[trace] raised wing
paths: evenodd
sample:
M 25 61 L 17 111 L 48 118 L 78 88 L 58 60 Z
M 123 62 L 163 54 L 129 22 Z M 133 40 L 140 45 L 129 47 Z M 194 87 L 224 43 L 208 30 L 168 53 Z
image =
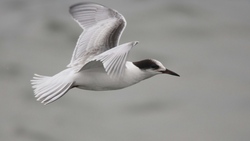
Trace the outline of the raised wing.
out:
M 94 67 L 92 66 L 100 66 L 100 63 L 98 62 L 102 62 L 104 68 L 108 75 L 112 77 L 113 78 L 119 78 L 123 73 L 125 68 L 125 64 L 129 53 L 130 49 L 137 44 L 138 44 L 138 41 L 133 41 L 135 42 L 131 42 L 123 44 L 111 49 L 104 52 L 95 57 L 86 64 L 81 70 L 92 68 Z
M 106 7 L 102 5 L 90 2 L 82 2 L 84 3 L 79 3 L 71 6 L 69 11 L 72 16 L 84 30 L 82 34 L 80 35 L 73 53 L 71 61 L 68 67 L 73 66 L 79 65 L 83 65 L 93 58 L 95 56 L 118 45 L 119 43 L 120 37 L 126 25 L 126 22 L 124 17 L 116 11 L 112 9 Z

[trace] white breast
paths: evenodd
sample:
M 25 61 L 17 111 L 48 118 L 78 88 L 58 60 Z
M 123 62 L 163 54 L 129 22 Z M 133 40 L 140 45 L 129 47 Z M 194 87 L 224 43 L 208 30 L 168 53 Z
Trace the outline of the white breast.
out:
M 76 74 L 75 75 L 75 81 L 74 86 L 80 88 L 80 89 L 91 90 L 101 91 L 102 90 L 112 90 L 121 89 L 130 86 L 139 82 L 145 78 L 142 71 L 134 65 L 133 64 L 132 62 L 126 62 L 126 68 L 124 74 L 119 78 L 112 78 L 109 76 L 107 74 L 103 68 L 97 68 L 86 70 L 81 71 Z

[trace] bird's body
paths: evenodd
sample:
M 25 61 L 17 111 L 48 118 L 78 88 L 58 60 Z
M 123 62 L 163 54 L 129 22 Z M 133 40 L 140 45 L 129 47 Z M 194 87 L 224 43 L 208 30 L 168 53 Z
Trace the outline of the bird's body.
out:
M 130 86 L 139 82 L 144 79 L 146 79 L 144 75 L 146 75 L 144 73 L 131 62 L 126 62 L 126 68 L 123 75 L 121 77 L 117 78 L 113 78 L 109 76 L 103 68 L 103 67 L 92 69 L 80 72 L 75 74 L 75 83 L 76 87 L 87 90 L 103 91 L 104 90 L 115 90 L 124 88 Z M 103 80 L 105 81 L 100 81 Z
M 69 90 L 74 87 L 87 90 L 103 91 L 106 90 L 115 90 L 124 88 L 130 86 L 155 75 L 164 73 L 179 76 L 179 75 L 165 68 L 159 61 L 152 59 L 146 59 L 141 61 L 133 62 L 126 61 L 130 50 L 134 46 L 139 42 L 135 41 L 119 45 L 120 37 L 126 25 L 125 19 L 121 14 L 114 10 L 95 3 L 79 3 L 70 7 L 70 12 L 73 18 L 77 21 L 84 31 L 80 36 L 78 40 L 69 65 L 67 66 L 68 68 L 51 77 L 38 75 L 35 75 L 34 80 L 31 80 L 37 100 L 42 100 L 42 103 L 47 104 L 52 102 L 58 99 L 65 94 Z

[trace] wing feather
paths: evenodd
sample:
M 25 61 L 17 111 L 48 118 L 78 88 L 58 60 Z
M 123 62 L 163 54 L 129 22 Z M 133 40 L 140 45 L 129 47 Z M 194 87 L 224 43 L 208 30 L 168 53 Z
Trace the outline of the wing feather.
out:
M 138 41 L 133 41 L 135 42 L 131 42 L 123 44 L 111 49 L 104 52 L 95 57 L 84 66 L 81 70 L 88 69 L 87 65 L 88 66 L 95 66 L 92 64 L 94 64 L 100 61 L 101 62 L 102 62 L 104 68 L 108 75 L 113 78 L 119 78 L 124 73 L 125 65 L 129 52 L 134 45 L 138 44 Z
M 82 27 L 84 31 L 80 36 L 78 40 L 72 56 L 70 64 L 67 66 L 69 67 L 81 65 L 85 65 L 89 61 L 95 57 L 96 55 L 100 54 L 105 51 L 117 46 L 119 43 L 120 37 L 126 25 L 126 21 L 124 17 L 119 13 L 115 10 L 106 7 L 102 5 L 90 2 L 82 2 L 84 3 L 79 3 L 71 6 L 69 11 L 75 21 Z

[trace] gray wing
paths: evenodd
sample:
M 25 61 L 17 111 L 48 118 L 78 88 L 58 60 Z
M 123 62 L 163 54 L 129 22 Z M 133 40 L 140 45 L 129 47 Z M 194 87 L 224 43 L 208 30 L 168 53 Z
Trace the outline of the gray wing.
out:
M 90 2 L 82 2 L 84 3 L 79 3 L 71 6 L 69 10 L 70 13 L 74 19 L 84 30 L 80 36 L 75 47 L 70 64 L 69 63 L 68 67 L 81 65 L 82 66 L 92 59 L 97 55 L 118 45 L 119 43 L 120 37 L 126 25 L 125 18 L 121 14 L 114 10 L 106 7 L 102 5 Z
M 129 52 L 131 49 L 133 47 L 138 44 L 138 41 L 133 41 L 135 42 L 124 43 L 126 44 L 119 45 L 116 47 L 106 51 L 96 56 L 80 69 L 83 70 L 95 67 L 100 67 L 100 63 L 101 61 L 102 65 L 109 76 L 113 78 L 121 78 L 119 77 L 123 75 L 125 69 L 125 65 Z

